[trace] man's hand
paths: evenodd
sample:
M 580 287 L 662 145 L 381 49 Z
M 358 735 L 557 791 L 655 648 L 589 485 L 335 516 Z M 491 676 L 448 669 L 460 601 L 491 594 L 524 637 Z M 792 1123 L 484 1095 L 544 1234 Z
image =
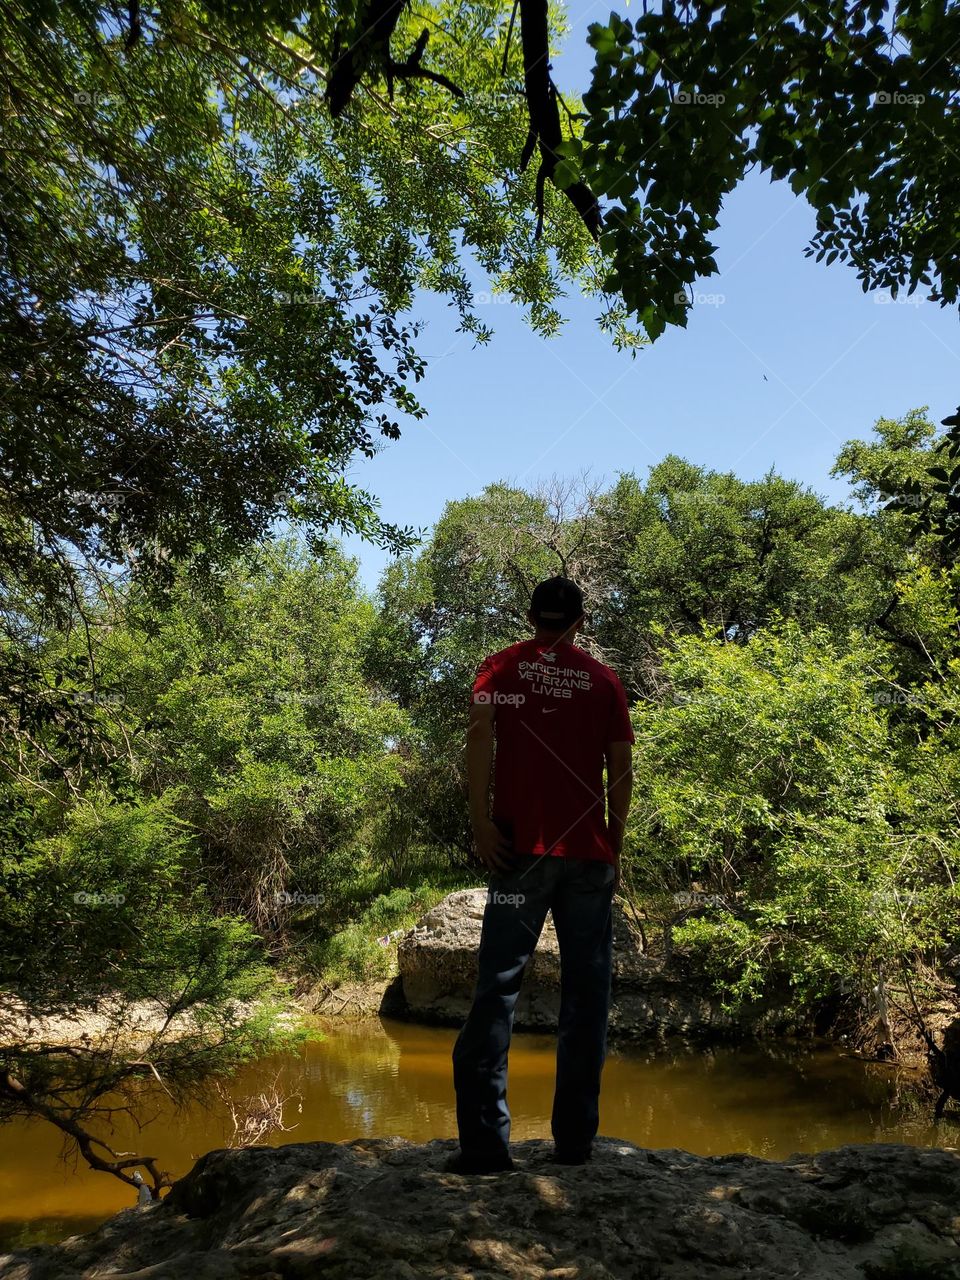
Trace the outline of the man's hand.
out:
M 632 747 L 628 741 L 611 741 L 606 748 L 607 783 L 608 837 L 615 860 L 615 878 L 612 892 L 617 893 L 621 884 L 620 860 L 632 792 Z
M 488 870 L 504 872 L 510 870 L 513 865 L 514 854 L 511 843 L 504 836 L 493 820 L 488 817 L 473 821 L 473 829 L 476 853 L 479 859 Z
M 622 882 L 621 867 L 622 837 L 622 832 L 618 829 L 609 831 L 608 837 L 614 857 L 613 863 L 615 874 L 612 886 L 612 893 L 614 897 L 619 890 Z

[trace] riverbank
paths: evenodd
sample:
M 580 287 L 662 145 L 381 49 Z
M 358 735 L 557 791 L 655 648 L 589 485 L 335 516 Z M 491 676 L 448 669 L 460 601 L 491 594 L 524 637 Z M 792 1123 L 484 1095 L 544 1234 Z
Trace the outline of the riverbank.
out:
M 456 1175 L 443 1169 L 455 1142 L 416 1144 L 393 1138 L 209 1152 L 159 1205 L 124 1211 L 85 1236 L 0 1257 L 0 1280 L 62 1280 L 99 1275 L 156 1280 L 229 1280 L 256 1276 L 266 1280 L 322 1275 L 338 1280 L 474 1280 L 491 1276 L 520 1280 L 707 1280 L 740 1280 L 747 1274 L 770 1280 L 903 1280 L 906 1276 L 939 1280 L 960 1276 L 960 1156 L 952 1149 L 922 1149 L 891 1144 L 850 1146 L 775 1162 L 744 1155 L 701 1157 L 677 1150 L 648 1150 L 617 1139 L 598 1139 L 593 1162 L 582 1168 L 552 1164 L 552 1144 L 538 1139 L 516 1144 L 516 1171 L 485 1177 Z
M 928 1042 L 921 1030 L 913 987 L 903 990 L 888 982 L 882 1002 L 862 996 L 838 996 L 814 1006 L 798 1007 L 793 990 L 770 991 L 761 1001 L 735 1010 L 649 926 L 643 930 L 635 907 L 622 897 L 614 901 L 614 948 L 609 1033 L 611 1042 L 655 1043 L 678 1039 L 694 1044 L 827 1037 L 843 1051 L 873 1062 L 888 1062 L 916 1075 L 921 1092 L 928 1092 Z M 432 1025 L 460 1027 L 469 1012 L 477 971 L 477 957 L 487 890 L 475 887 L 449 893 L 399 936 L 380 940 L 387 945 L 389 976 L 369 982 L 311 983 L 302 992 L 303 1005 L 325 1018 L 357 1018 L 380 1015 Z M 556 1032 L 561 984 L 559 947 L 552 920 L 548 917 L 525 975 L 513 1018 L 516 1030 Z M 937 976 L 926 969 L 923 984 L 936 992 L 925 999 L 922 1015 L 926 1031 L 939 1046 L 960 1012 L 955 982 L 930 983 Z M 960 1083 L 960 1063 L 953 1070 Z
M 913 1076 L 919 1096 L 931 1095 L 926 1044 L 915 1023 L 893 1009 L 885 1025 L 859 1001 L 836 1002 L 801 1015 L 774 999 L 741 1017 L 723 1010 L 721 997 L 707 993 L 702 980 L 674 966 L 659 947 L 642 938 L 628 904 L 615 901 L 614 961 L 609 1036 L 611 1043 L 648 1043 L 685 1042 L 692 1046 L 746 1041 L 827 1038 L 840 1050 L 869 1062 L 888 1063 Z M 332 1023 L 382 1016 L 428 1025 L 459 1027 L 468 1014 L 474 985 L 485 889 L 468 889 L 448 894 L 389 946 L 390 976 L 369 981 L 319 981 L 302 983 L 299 993 L 300 1006 Z M 549 917 L 527 970 L 515 1012 L 514 1025 L 517 1030 L 555 1032 L 559 1008 L 560 966 L 559 945 Z M 939 1041 L 956 1014 L 949 1002 L 928 1009 L 928 1028 Z
M 105 996 L 95 1005 L 66 1009 L 55 1014 L 37 1015 L 17 993 L 2 991 L 0 995 L 0 1048 L 14 1044 L 20 1049 L 61 1047 L 93 1051 L 121 1048 L 128 1052 L 142 1051 L 159 1037 L 172 1040 L 202 1032 L 205 1024 L 190 1010 L 171 1016 L 158 1001 L 126 999 L 120 996 Z M 296 1026 L 303 1010 L 298 1004 L 291 1003 L 290 1007 L 277 1013 L 276 1023 L 286 1031 Z M 246 1019 L 256 1012 L 256 1005 L 236 1002 L 231 1010 L 238 1019 Z
M 636 913 L 623 899 L 615 901 L 614 962 L 609 1034 L 611 1042 L 662 1043 L 676 1039 L 693 1045 L 762 1039 L 777 1040 L 826 1036 L 842 1050 L 871 1061 L 887 1061 L 914 1074 L 919 1094 L 929 1095 L 927 1044 L 913 1019 L 891 998 L 885 1021 L 859 1001 L 834 1002 L 828 1006 L 797 1011 L 788 992 L 771 996 L 748 1011 L 730 1013 L 719 996 L 638 928 Z M 387 1017 L 427 1025 L 459 1027 L 466 1018 L 472 998 L 486 889 L 474 888 L 449 893 L 407 928 L 377 939 L 385 975 L 363 981 L 322 974 L 286 975 L 296 996 L 280 1019 L 287 1030 L 305 1015 L 314 1015 L 323 1024 Z M 163 1010 L 143 1002 L 104 1001 L 100 1007 L 38 1020 L 16 997 L 0 995 L 0 1042 L 88 1048 L 123 1037 L 124 1046 L 140 1052 L 158 1032 L 173 1040 L 191 1028 L 190 1016 L 183 1013 L 167 1024 Z M 559 948 L 552 921 L 548 919 L 528 968 L 515 1012 L 515 1029 L 555 1033 L 559 1008 L 560 976 Z M 924 1010 L 928 1030 L 939 1043 L 956 1014 L 955 1002 L 946 999 Z
M 707 1052 L 711 1045 L 744 1043 L 805 1045 L 828 1044 L 841 1055 L 895 1074 L 898 1088 L 916 1097 L 917 1105 L 931 1114 L 939 1091 L 930 1079 L 925 1042 L 916 1030 L 903 1018 L 898 1025 L 898 1055 L 890 1055 L 882 1027 L 873 1022 L 848 1016 L 820 1034 L 765 1035 L 733 1034 L 728 1027 L 723 1035 L 648 1034 L 640 1039 L 611 1025 L 609 1037 L 610 1045 L 650 1044 L 660 1049 L 681 1046 L 692 1052 Z M 343 1024 L 354 1027 L 378 1023 L 380 1017 L 422 1026 L 459 1026 L 457 1019 L 423 1015 L 411 1009 L 405 998 L 401 975 L 397 974 L 384 979 L 338 984 L 323 982 L 306 987 L 298 998 L 303 1011 L 314 1016 L 321 1030 L 334 1034 Z M 952 1018 L 948 1011 L 933 1010 L 928 1023 L 939 1041 Z

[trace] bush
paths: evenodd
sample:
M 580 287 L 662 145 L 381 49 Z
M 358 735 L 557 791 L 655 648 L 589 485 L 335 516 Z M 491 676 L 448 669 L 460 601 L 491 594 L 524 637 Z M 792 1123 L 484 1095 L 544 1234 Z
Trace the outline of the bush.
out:
M 756 1001 L 769 987 L 791 990 L 798 1005 L 809 1005 L 838 989 L 866 991 L 877 981 L 877 969 L 895 970 L 917 953 L 931 954 L 960 934 L 960 832 L 955 813 L 935 812 L 930 797 L 944 764 L 930 735 L 918 748 L 913 733 L 903 734 L 903 705 L 889 700 L 890 679 L 880 647 L 853 633 L 844 644 L 819 629 L 806 633 L 794 622 L 760 633 L 741 646 L 699 636 L 680 638 L 664 656 L 664 670 L 672 688 L 667 701 L 637 707 L 636 791 L 625 860 L 634 888 L 656 895 L 697 888 L 723 899 L 674 929 L 674 940 L 731 1006 Z
M 386 938 L 390 933 L 411 928 L 422 915 L 445 896 L 448 888 L 426 883 L 415 888 L 399 887 L 376 897 L 362 913 L 358 920 L 319 943 L 307 948 L 304 958 L 305 967 L 313 973 L 334 981 L 373 981 L 388 976 L 395 966 L 396 940 Z

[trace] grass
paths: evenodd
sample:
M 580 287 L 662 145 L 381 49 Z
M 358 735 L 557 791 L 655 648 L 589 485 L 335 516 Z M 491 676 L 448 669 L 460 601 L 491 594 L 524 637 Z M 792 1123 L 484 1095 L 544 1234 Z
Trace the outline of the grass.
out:
M 302 968 L 315 977 L 331 983 L 350 981 L 373 981 L 391 976 L 397 969 L 397 939 L 388 936 L 412 928 L 418 919 L 452 891 L 476 883 L 478 877 L 453 865 L 448 851 L 424 850 L 402 872 L 403 883 L 391 883 L 398 872 L 391 868 L 366 866 L 360 879 L 364 882 L 366 902 L 356 892 L 356 881 L 351 888 L 350 918 L 339 928 L 318 939 L 306 941 L 300 951 Z

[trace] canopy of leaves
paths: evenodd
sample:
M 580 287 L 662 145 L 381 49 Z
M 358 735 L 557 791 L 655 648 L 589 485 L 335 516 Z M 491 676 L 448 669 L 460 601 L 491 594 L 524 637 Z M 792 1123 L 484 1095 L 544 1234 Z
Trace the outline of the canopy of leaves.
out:
M 373 497 L 348 485 L 343 472 L 357 453 L 369 455 L 422 411 L 412 389 L 425 372 L 410 311 L 419 287 L 448 298 L 463 328 L 481 342 L 490 335 L 474 310 L 469 256 L 548 333 L 558 325 L 561 282 L 590 271 L 589 237 L 569 205 L 554 191 L 544 239 L 534 239 L 531 176 L 513 174 L 526 118 L 516 91 L 517 46 L 501 76 L 508 10 L 501 3 L 440 4 L 400 17 L 395 42 L 412 45 L 427 21 L 432 64 L 458 81 L 460 97 L 429 78 L 405 79 L 391 96 L 374 75 L 335 121 L 324 99 L 331 42 L 351 8 L 303 13 L 292 6 L 137 5 L 121 18 L 111 6 L 74 0 L 61 6 L 9 6 L 0 61 L 0 103 L 4 133 L 0 235 L 0 563 L 5 577 L 68 603 L 78 564 L 133 565 L 140 577 L 169 582 L 175 561 L 208 566 L 257 540 L 281 517 L 319 539 L 333 526 L 355 531 L 397 549 L 412 535 L 381 522 Z
M 445 1 L 394 14 L 393 49 L 400 60 L 430 30 L 429 61 L 441 79 L 411 76 L 388 83 L 381 64 L 372 67 L 335 120 L 326 101 L 339 40 L 359 15 L 352 3 L 306 12 L 286 3 L 225 5 L 184 0 L 119 9 L 90 0 L 8 6 L 0 42 L 0 206 L 0 725 L 40 741 L 67 773 L 89 751 L 99 723 L 86 704 L 55 694 L 96 678 L 89 643 L 85 678 L 77 654 L 57 654 L 41 639 L 51 624 L 82 627 L 113 579 L 134 578 L 142 587 L 170 589 L 183 566 L 200 582 L 282 523 L 318 552 L 332 529 L 353 531 L 395 550 L 412 546 L 414 533 L 382 522 L 375 498 L 346 481 L 351 462 L 373 453 L 424 412 L 414 392 L 425 371 L 413 310 L 419 289 L 447 298 L 461 328 L 479 342 L 491 334 L 474 307 L 473 266 L 523 306 L 539 333 L 556 329 L 564 281 L 597 282 L 591 239 L 570 203 L 551 187 L 543 237 L 536 236 L 533 174 L 517 172 L 526 121 L 519 43 L 507 41 L 510 11 L 504 0 Z
M 817 231 L 806 252 L 853 265 L 864 289 L 927 290 L 934 301 L 955 305 L 960 289 L 958 192 L 960 129 L 952 103 L 960 83 L 953 51 L 960 36 L 960 14 L 955 7 L 924 0 L 814 0 L 797 4 L 747 0 L 660 0 L 632 21 L 617 14 L 590 27 L 588 39 L 596 55 L 592 83 L 583 101 L 590 118 L 581 137 L 564 142 L 563 153 L 596 194 L 609 202 L 601 244 L 614 260 L 607 287 L 617 288 L 653 339 L 669 324 L 685 324 L 693 282 L 716 271 L 714 241 L 723 200 L 753 165 L 790 184 L 817 212 Z

